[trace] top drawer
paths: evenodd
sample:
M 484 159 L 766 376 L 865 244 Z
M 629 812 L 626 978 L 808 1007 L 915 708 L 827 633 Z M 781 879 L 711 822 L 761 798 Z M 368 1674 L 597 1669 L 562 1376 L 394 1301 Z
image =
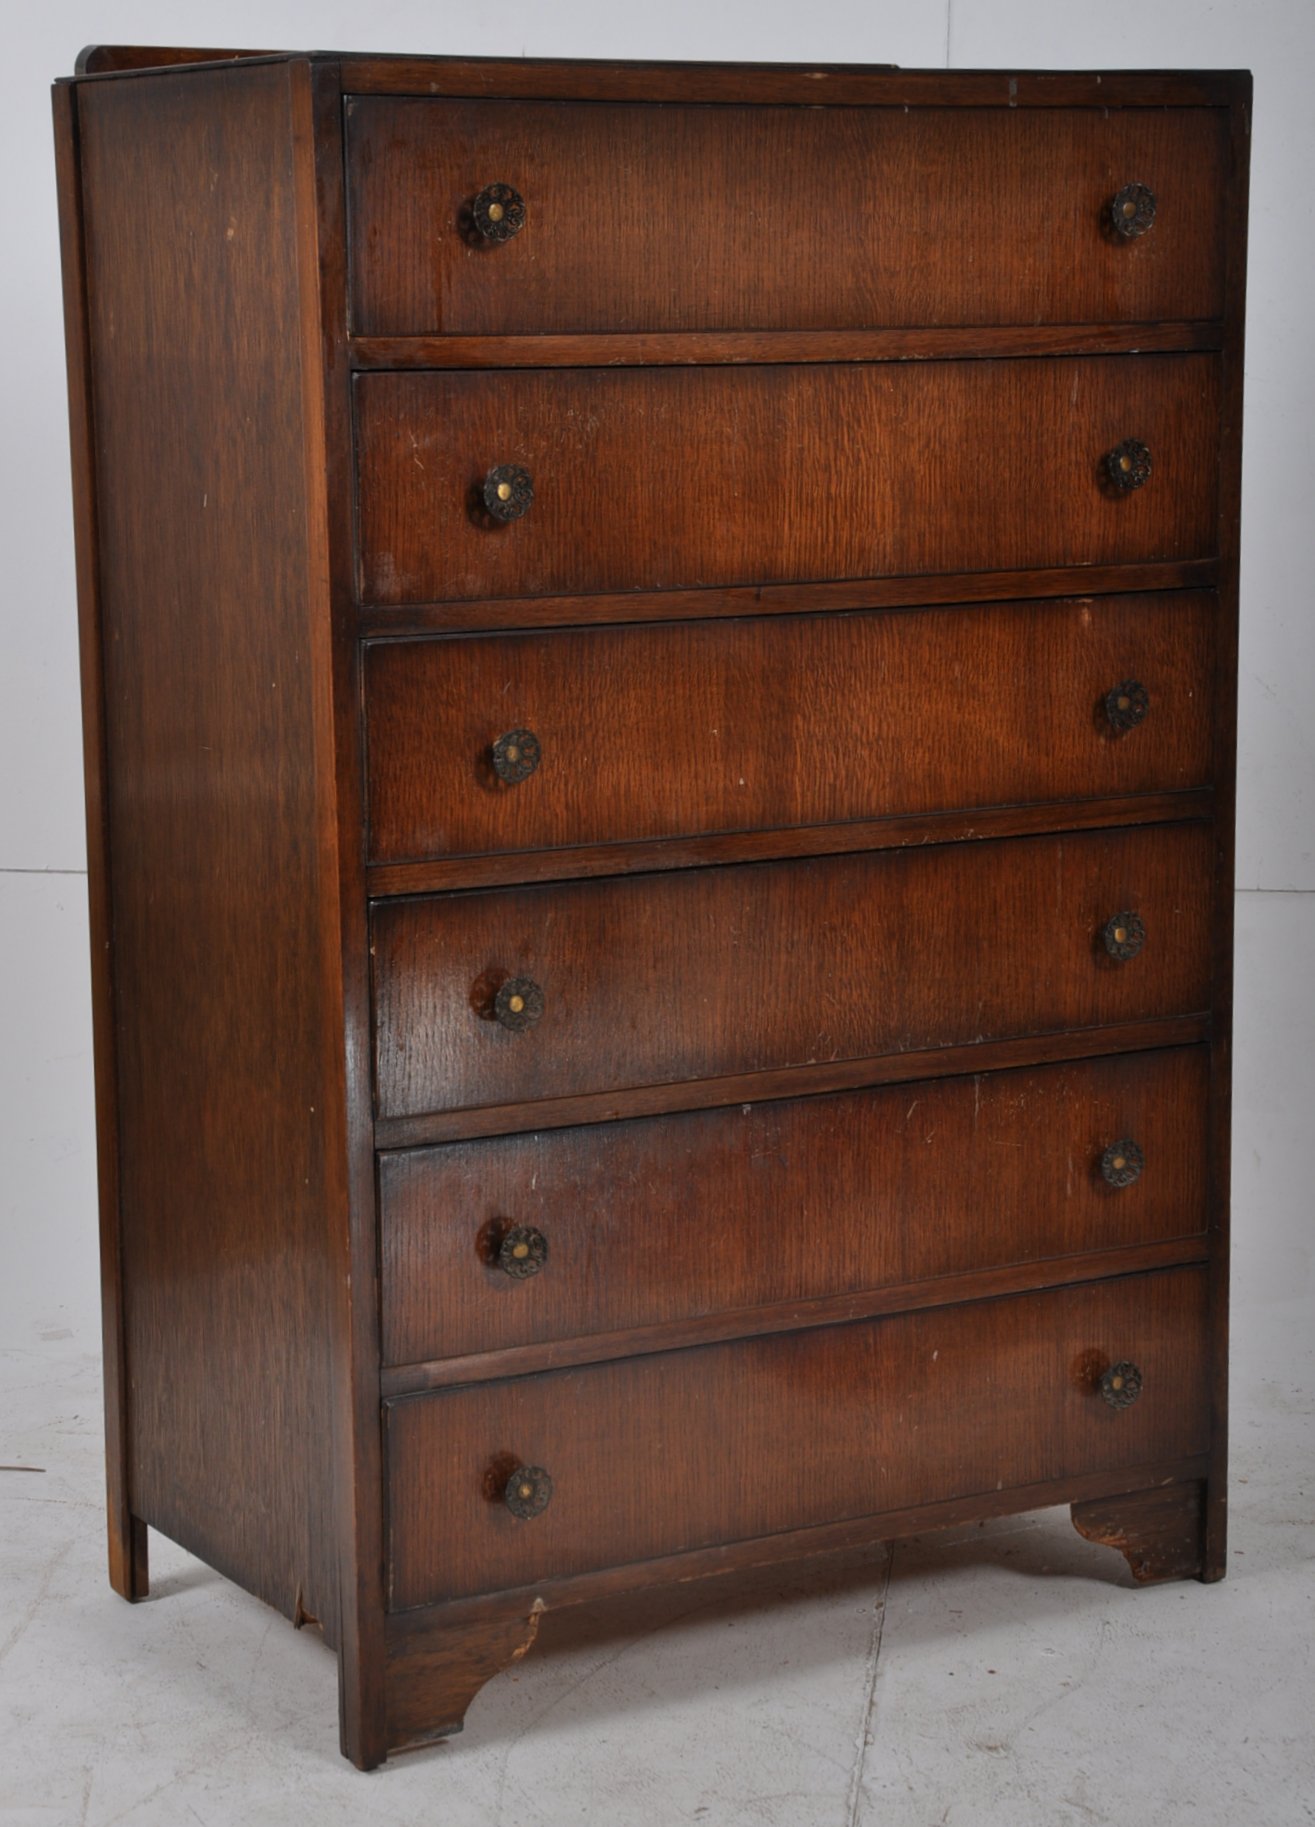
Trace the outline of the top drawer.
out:
M 356 97 L 347 105 L 353 332 L 369 335 L 723 331 L 1114 322 L 1212 318 L 1222 315 L 1222 202 L 1228 113 L 1208 108 L 1085 110 L 693 106 Z M 494 184 L 512 187 L 524 202 L 523 226 L 503 242 L 482 237 L 471 212 L 478 193 Z M 1130 238 L 1112 232 L 1111 201 L 1128 184 L 1144 185 L 1156 198 L 1153 225 Z

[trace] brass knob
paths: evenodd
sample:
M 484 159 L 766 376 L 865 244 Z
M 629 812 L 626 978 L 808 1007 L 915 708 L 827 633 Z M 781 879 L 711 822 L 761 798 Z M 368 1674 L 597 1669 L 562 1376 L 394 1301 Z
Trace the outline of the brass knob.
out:
M 535 1227 L 523 1226 L 509 1229 L 502 1238 L 498 1248 L 497 1258 L 498 1266 L 508 1275 L 516 1279 L 527 1279 L 539 1273 L 547 1262 L 548 1248 L 546 1237 Z
M 543 1015 L 545 1003 L 542 989 L 528 978 L 512 978 L 503 983 L 496 993 L 494 1004 L 494 1016 L 502 1026 L 514 1032 L 522 1031 L 535 1025 Z
M 505 243 L 520 232 L 526 222 L 526 208 L 523 197 L 512 186 L 502 183 L 493 183 L 481 189 L 475 197 L 472 206 L 472 217 L 477 232 L 484 240 L 496 244 Z
M 545 1468 L 537 1466 L 519 1466 L 511 1473 L 504 1491 L 504 1502 L 514 1516 L 522 1520 L 532 1520 L 545 1510 L 553 1494 L 553 1480 Z
M 1101 1156 L 1100 1169 L 1103 1178 L 1113 1188 L 1124 1188 L 1136 1182 L 1142 1174 L 1145 1163 L 1143 1152 L 1132 1139 L 1122 1139 L 1111 1144 Z
M 1133 728 L 1146 717 L 1149 707 L 1149 695 L 1145 686 L 1137 680 L 1125 680 L 1113 687 L 1107 692 L 1104 700 L 1106 715 L 1110 725 L 1116 732 L 1124 732 Z
M 1141 1396 L 1143 1385 L 1142 1373 L 1136 1365 L 1130 1362 L 1123 1361 L 1110 1366 L 1100 1378 L 1098 1386 L 1101 1396 L 1111 1406 L 1117 1409 L 1129 1407 Z
M 508 784 L 519 783 L 534 773 L 541 763 L 541 748 L 538 737 L 531 731 L 522 729 L 509 732 L 498 738 L 492 746 L 492 766 L 497 777 Z
M 1112 916 L 1102 929 L 1102 936 L 1106 951 L 1114 959 L 1124 961 L 1135 957 L 1143 947 L 1146 937 L 1146 928 L 1140 916 L 1136 912 L 1126 911 Z
M 1154 224 L 1157 205 L 1154 193 L 1143 183 L 1131 183 L 1121 188 L 1112 199 L 1109 206 L 1111 226 L 1117 235 L 1126 240 L 1137 238 L 1147 232 Z
M 1145 444 L 1135 439 L 1126 439 L 1107 453 L 1104 461 L 1107 479 L 1118 492 L 1127 493 L 1142 488 L 1150 478 L 1152 471 L 1151 453 Z
M 517 465 L 500 465 L 490 469 L 485 478 L 481 490 L 485 508 L 492 518 L 502 523 L 508 523 L 519 519 L 529 510 L 534 498 L 534 485 L 529 472 Z

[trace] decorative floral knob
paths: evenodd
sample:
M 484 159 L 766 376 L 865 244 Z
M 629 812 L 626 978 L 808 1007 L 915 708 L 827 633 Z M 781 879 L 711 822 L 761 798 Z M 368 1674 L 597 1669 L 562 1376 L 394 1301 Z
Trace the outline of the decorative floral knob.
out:
M 1110 222 L 1117 235 L 1126 240 L 1137 238 L 1146 233 L 1154 224 L 1157 205 L 1154 193 L 1143 183 L 1130 183 L 1119 190 L 1109 204 Z
M 1152 471 L 1151 453 L 1145 444 L 1135 439 L 1126 439 L 1108 452 L 1105 458 L 1105 469 L 1108 480 L 1117 491 L 1125 493 L 1142 488 L 1150 478 Z
M 538 1023 L 544 1012 L 545 1002 L 542 990 L 532 979 L 512 978 L 503 983 L 496 993 L 494 1004 L 495 1019 L 505 1028 L 518 1033 Z
M 497 244 L 508 241 L 520 232 L 526 222 L 526 207 L 522 195 L 508 184 L 493 183 L 480 190 L 474 199 L 472 207 L 472 218 L 478 234 L 486 241 Z
M 504 524 L 521 518 L 529 509 L 534 499 L 534 484 L 528 471 L 517 465 L 500 465 L 490 469 L 485 478 L 481 490 L 485 508 L 492 518 Z
M 1100 1378 L 1098 1386 L 1101 1396 L 1112 1407 L 1119 1409 L 1131 1406 L 1141 1395 L 1143 1386 L 1142 1372 L 1134 1363 L 1123 1361 L 1110 1366 Z
M 1143 1152 L 1135 1142 L 1129 1139 L 1122 1139 L 1111 1144 L 1101 1156 L 1100 1169 L 1103 1178 L 1113 1188 L 1124 1188 L 1134 1183 L 1141 1176 L 1145 1163 Z
M 514 1516 L 522 1520 L 530 1520 L 541 1514 L 547 1507 L 553 1495 L 553 1481 L 546 1469 L 538 1466 L 519 1466 L 511 1473 L 504 1491 L 504 1502 Z
M 517 784 L 536 772 L 541 760 L 541 747 L 538 738 L 533 732 L 521 729 L 512 731 L 498 738 L 492 746 L 492 765 L 496 776 L 507 784 Z
M 1136 912 L 1126 911 L 1112 916 L 1102 929 L 1102 937 L 1106 951 L 1114 959 L 1124 961 L 1135 957 L 1143 947 L 1146 937 L 1146 930 L 1143 920 Z
M 497 1255 L 498 1266 L 508 1275 L 516 1279 L 527 1279 L 539 1273 L 547 1262 L 548 1248 L 546 1237 L 535 1227 L 523 1226 L 510 1229 L 502 1236 Z
M 1107 693 L 1104 701 L 1107 718 L 1112 728 L 1118 732 L 1124 732 L 1133 728 L 1146 717 L 1149 707 L 1149 695 L 1145 686 L 1137 680 L 1126 680 L 1111 688 Z

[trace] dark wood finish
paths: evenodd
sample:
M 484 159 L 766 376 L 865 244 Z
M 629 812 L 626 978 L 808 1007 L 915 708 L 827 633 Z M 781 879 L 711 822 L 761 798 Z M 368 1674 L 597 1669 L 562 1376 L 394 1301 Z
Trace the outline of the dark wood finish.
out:
M 356 369 L 499 368 L 732 363 L 876 361 L 1215 351 L 1222 346 L 1222 325 L 1209 320 L 1114 324 L 1010 325 L 942 328 L 906 327 L 842 332 L 793 330 L 674 333 L 652 332 L 490 336 L 357 336 L 351 342 L 351 360 Z
M 1211 839 L 1206 827 L 1185 825 L 769 864 L 378 904 L 373 913 L 377 1101 L 380 1115 L 397 1116 L 741 1073 L 1195 1012 L 1209 1005 Z M 511 1032 L 488 1015 L 498 981 L 531 978 L 546 994 L 546 1013 L 528 1032 Z M 1098 934 L 1111 913 L 1140 910 L 1151 937 L 1140 957 L 1120 966 L 1107 956 Z
M 1218 358 L 1184 355 L 1013 362 L 728 367 L 363 374 L 356 378 L 363 597 L 377 603 L 720 585 L 942 571 L 1205 558 L 1217 550 Z M 534 476 L 534 507 L 512 526 L 488 526 L 470 506 L 472 492 L 493 464 L 520 464 Z M 1104 455 L 1130 434 L 1152 449 L 1156 472 L 1146 487 L 1116 499 L 1102 480 Z
M 496 1673 L 522 1659 L 534 1645 L 545 1608 L 541 1600 L 536 1599 L 500 1615 L 492 1615 L 467 1626 L 460 1632 L 444 1631 L 389 1640 L 384 1678 L 387 1714 L 387 1745 L 400 1750 L 454 1735 L 461 1730 L 468 1705 L 480 1688 Z
M 279 54 L 246 50 L 205 50 L 193 48 L 93 45 L 85 48 L 75 60 L 75 72 L 81 76 L 99 76 L 108 74 L 133 73 L 164 68 L 181 68 L 223 61 L 277 58 Z
M 1222 193 L 1228 117 L 1214 108 L 1045 114 L 1024 110 L 720 106 L 407 99 L 372 96 L 347 103 L 354 330 L 367 335 L 750 331 L 1217 319 L 1222 308 Z M 526 199 L 526 226 L 506 244 L 483 244 L 468 222 L 471 199 L 491 179 L 513 185 Z M 1159 205 L 1153 231 L 1130 242 L 1109 233 L 1109 200 L 1133 173 L 1153 188 Z M 922 173 L 953 168 L 959 181 L 926 200 Z
M 370 858 L 381 862 L 812 825 L 978 806 L 1191 789 L 1209 783 L 1214 599 L 1205 592 L 893 613 L 739 620 L 373 645 L 366 660 Z M 490 749 L 503 731 L 532 730 L 542 746 L 543 761 L 531 778 L 506 785 L 490 766 Z M 1118 733 L 1103 708 L 1107 691 L 1129 678 L 1147 686 L 1152 708 L 1137 729 Z M 811 689 L 800 699 L 795 682 L 806 673 Z
M 379 1165 L 384 1362 L 399 1365 L 738 1311 L 749 1330 L 754 1309 L 1095 1251 L 1202 1236 L 1206 1226 L 1206 1056 L 1191 1048 L 588 1127 L 384 1155 Z M 548 1263 L 531 1279 L 515 1281 L 497 1265 L 497 1240 L 511 1226 L 534 1226 L 548 1241 Z M 1122 1136 L 1137 1139 L 1149 1163 L 1137 1183 L 1115 1191 L 1099 1175 L 1103 1150 Z
M 1097 1284 L 643 1358 L 392 1401 L 387 1406 L 390 1604 L 393 1610 L 633 1561 L 1081 1472 L 1107 1471 L 1201 1452 L 1210 1434 L 1197 1394 L 1205 1371 L 1207 1275 L 1187 1267 Z M 550 1505 L 529 1524 L 514 1519 L 501 1500 L 501 1484 L 515 1463 L 546 1466 L 556 1486 Z M 1093 1384 L 1110 1361 L 1134 1356 L 1146 1379 L 1142 1400 L 1120 1412 L 1103 1403 Z M 680 1452 L 672 1451 L 671 1416 L 680 1416 Z
M 1203 1576 L 1205 1483 L 1201 1481 L 1165 1485 L 1112 1497 L 1075 1503 L 1070 1507 L 1074 1525 L 1085 1538 L 1123 1553 L 1138 1586 Z
M 315 438 L 295 357 L 304 333 L 291 79 L 286 64 L 80 86 L 77 104 L 88 284 L 98 594 L 83 610 L 99 620 L 106 724 L 103 793 L 109 836 L 108 908 L 113 950 L 119 1185 L 127 1373 L 128 1507 L 290 1616 L 301 1600 L 334 1640 L 338 1611 L 337 1553 L 327 1461 L 306 1443 L 327 1436 L 330 1412 L 326 1213 L 338 1209 L 338 956 L 336 860 L 322 842 L 333 749 L 306 443 Z

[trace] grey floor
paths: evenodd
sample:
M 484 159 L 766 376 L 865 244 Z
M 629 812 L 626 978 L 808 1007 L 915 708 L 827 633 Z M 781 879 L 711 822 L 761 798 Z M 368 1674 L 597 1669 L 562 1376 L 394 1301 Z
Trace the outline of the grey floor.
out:
M 1062 1510 L 922 1538 L 809 1575 L 708 1583 L 590 1613 L 550 1615 L 532 1656 L 482 1690 L 461 1737 L 362 1778 L 338 1758 L 334 1659 L 309 1630 L 301 1633 L 168 1543 L 153 1537 L 153 1598 L 131 1608 L 108 1592 L 103 1564 L 100 1390 L 94 1339 L 36 1322 L 0 1356 L 0 1462 L 44 1469 L 0 1472 L 0 1827 L 224 1826 L 553 1827 L 599 1822 L 611 1827 L 1090 1827 L 1278 1827 L 1315 1821 L 1315 1342 L 1311 1312 L 1311 1037 L 1315 1030 L 1315 896 L 1246 895 L 1239 902 L 1233 1401 L 1232 1560 L 1225 1583 L 1134 1590 L 1121 1557 L 1079 1539 Z

